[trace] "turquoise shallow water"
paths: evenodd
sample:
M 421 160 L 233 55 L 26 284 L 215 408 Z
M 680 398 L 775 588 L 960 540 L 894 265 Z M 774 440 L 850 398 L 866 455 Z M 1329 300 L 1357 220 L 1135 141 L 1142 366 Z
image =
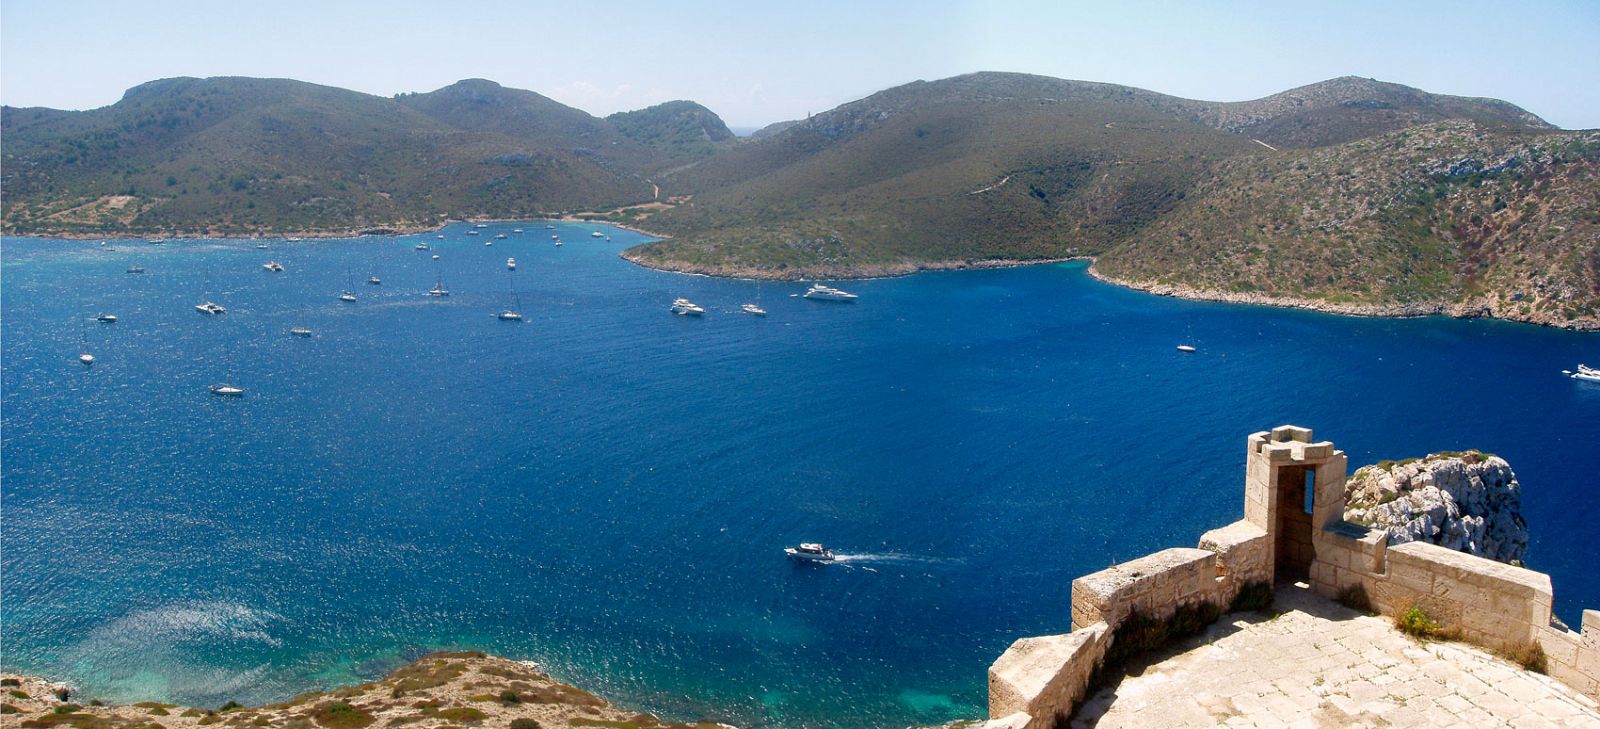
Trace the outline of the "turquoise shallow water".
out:
M 805 287 L 685 276 L 638 269 L 615 255 L 642 237 L 619 230 L 608 243 L 566 223 L 557 249 L 540 223 L 489 248 L 482 241 L 514 224 L 494 224 L 484 234 L 299 242 L 187 241 L 161 246 L 5 239 L 1 272 L 2 412 L 4 666 L 70 678 L 112 700 L 263 701 L 378 675 L 426 649 L 469 646 L 527 659 L 630 705 L 753 726 L 886 726 L 980 716 L 987 666 L 1016 637 L 1066 630 L 1070 578 L 1166 546 L 1185 546 L 1240 514 L 1244 436 L 1285 421 L 1311 426 L 1362 463 L 1472 446 L 1500 453 L 1518 470 L 1533 536 L 1529 564 L 1554 575 L 1560 614 L 1600 605 L 1594 474 L 1600 471 L 1600 390 L 1559 376 L 1578 361 L 1600 362 L 1600 337 L 1489 321 L 1363 319 L 1158 298 L 1097 283 L 1069 264 L 844 283 L 861 302 L 834 305 L 791 297 Z M 850 557 L 841 565 L 796 568 L 778 550 L 800 540 L 821 540 Z M 523 325 L 492 317 L 511 302 L 504 258 L 516 256 Z M 678 295 L 708 307 L 705 319 L 672 317 L 665 308 Z M 212 398 L 204 387 L 230 378 L 250 391 L 240 400 Z M 443 302 L 422 296 L 440 271 L 453 295 Z M 738 304 L 758 298 L 772 314 L 763 320 L 738 313 Z M 213 319 L 191 309 L 207 297 L 230 309 Z M 122 317 L 112 326 L 82 323 L 100 310 Z M 412 248 L 419 239 L 437 243 L 440 263 Z M 75 361 L 85 342 L 99 360 L 88 370 Z M 358 303 L 334 300 L 353 277 Z M 1172 349 L 1186 340 L 1202 347 L 1193 357 Z

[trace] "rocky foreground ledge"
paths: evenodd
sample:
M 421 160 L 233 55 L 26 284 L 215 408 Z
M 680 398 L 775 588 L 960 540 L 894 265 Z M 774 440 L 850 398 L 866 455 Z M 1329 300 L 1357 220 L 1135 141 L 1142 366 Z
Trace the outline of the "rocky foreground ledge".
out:
M 511 729 L 564 729 L 568 727 L 609 727 L 615 729 L 722 729 L 725 725 L 709 722 L 690 724 L 664 722 L 653 715 L 622 710 L 585 691 L 558 682 L 528 664 L 474 652 L 445 652 L 429 654 L 375 682 L 299 696 L 287 702 L 256 707 L 229 705 L 208 709 L 152 702 L 113 706 L 97 705 L 92 696 L 80 696 L 68 686 L 33 677 L 8 674 L 0 678 L 0 727 L 73 727 L 77 729 L 152 729 L 207 726 L 360 729 L 364 727 L 507 727 Z

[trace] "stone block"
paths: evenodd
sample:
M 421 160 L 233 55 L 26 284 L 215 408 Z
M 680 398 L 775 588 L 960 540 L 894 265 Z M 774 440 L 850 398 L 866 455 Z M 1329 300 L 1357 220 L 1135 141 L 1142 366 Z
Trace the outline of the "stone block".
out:
M 1301 450 L 1301 460 L 1324 460 L 1329 458 L 1333 455 L 1334 449 L 1333 444 L 1328 441 L 1324 441 L 1317 443 L 1309 443 L 1304 445 Z
M 1037 717 L 1051 717 L 1068 711 L 1084 694 L 1095 668 L 1103 659 L 1110 631 L 1103 622 L 1068 634 L 1025 638 L 1016 641 L 989 669 L 989 716 L 1002 717 L 1021 712 Z
M 1312 429 L 1291 425 L 1282 425 L 1272 429 L 1270 439 L 1275 442 L 1289 442 L 1310 443 L 1313 433 Z
M 1216 555 L 1209 551 L 1191 548 L 1171 548 L 1078 578 L 1072 582 L 1073 613 L 1075 626 L 1103 622 L 1116 626 L 1134 607 L 1158 616 L 1168 614 L 1176 607 L 1176 601 L 1186 596 L 1207 592 L 1214 580 Z

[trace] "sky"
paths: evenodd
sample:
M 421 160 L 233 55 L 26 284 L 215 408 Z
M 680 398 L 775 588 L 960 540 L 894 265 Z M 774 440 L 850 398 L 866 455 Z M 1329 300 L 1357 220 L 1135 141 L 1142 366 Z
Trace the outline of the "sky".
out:
M 891 1 L 724 2 L 719 0 L 549 2 L 366 0 L 154 0 L 0 0 L 0 103 L 84 110 L 114 103 L 127 88 L 159 77 L 232 75 L 291 78 L 381 95 L 432 90 L 469 77 L 535 91 L 598 116 L 680 98 L 699 101 L 735 127 L 755 127 L 824 110 L 898 84 L 983 70 L 1020 72 L 1129 85 L 1189 98 L 1222 101 L 1247 100 L 1341 75 L 1372 77 L 1438 93 L 1505 98 L 1564 128 L 1600 128 L 1600 0 L 1251 2 Z

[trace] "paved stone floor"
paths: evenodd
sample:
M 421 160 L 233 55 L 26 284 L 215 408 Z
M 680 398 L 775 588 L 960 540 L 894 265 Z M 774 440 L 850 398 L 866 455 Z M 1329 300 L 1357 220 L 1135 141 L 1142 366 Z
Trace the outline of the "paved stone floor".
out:
M 1563 684 L 1459 643 L 1420 643 L 1394 629 L 1388 618 L 1365 616 L 1310 594 L 1306 589 L 1290 587 L 1279 591 L 1275 608 L 1284 612 L 1276 617 L 1230 615 L 1199 637 L 1131 669 L 1131 673 L 1090 698 L 1071 726 L 1078 727 L 1600 727 L 1600 706 Z

